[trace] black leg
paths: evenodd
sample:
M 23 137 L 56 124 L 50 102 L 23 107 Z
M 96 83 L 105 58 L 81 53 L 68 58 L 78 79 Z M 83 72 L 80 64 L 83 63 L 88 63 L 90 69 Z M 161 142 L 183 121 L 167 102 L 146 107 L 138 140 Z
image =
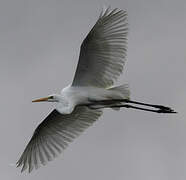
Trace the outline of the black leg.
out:
M 144 106 L 147 106 L 160 109 L 166 111 L 164 110 L 169 111 L 174 111 L 169 107 L 168 107 L 161 105 L 157 105 L 144 103 L 136 101 L 132 101 L 127 99 L 114 99 L 110 100 L 106 100 L 98 101 L 93 101 L 91 100 L 92 103 L 95 103 L 100 105 L 104 105 L 113 104 L 119 102 L 117 103 L 121 102 L 120 103 L 122 102 L 127 103 L 136 104 Z
M 141 110 L 153 112 L 160 113 L 177 113 L 174 110 L 169 107 L 164 106 L 160 105 L 149 104 L 135 101 L 133 101 L 126 99 L 114 99 L 110 100 L 106 100 L 98 101 L 90 100 L 89 108 L 90 107 L 92 106 L 90 105 L 105 105 L 104 109 L 105 108 L 109 108 L 120 107 L 131 108 Z M 158 108 L 154 110 L 152 109 L 143 108 L 130 105 L 128 103 L 140 105 L 145 106 L 156 108 Z M 126 104 L 116 104 L 118 103 L 122 103 L 122 102 Z
M 164 106 L 160 105 L 149 104 L 135 101 L 127 100 L 124 101 L 127 103 L 137 104 L 140 105 L 147 106 L 156 108 L 169 111 L 170 110 L 172 109 L 169 107 Z
M 126 104 L 128 105 L 115 105 L 111 106 L 111 108 L 118 107 L 122 107 L 135 109 L 140 110 L 152 112 L 159 113 L 178 113 L 174 111 L 170 109 L 171 110 L 164 109 L 160 109 L 156 110 L 144 108 L 139 107 L 130 105 Z
M 103 108 L 121 108 L 122 107 L 134 109 L 145 111 L 153 112 L 158 113 L 178 113 L 172 110 L 158 109 L 158 110 L 143 108 L 139 107 L 126 104 L 122 104 L 120 105 L 109 105 L 111 106 L 108 105 Z M 103 107 L 100 108 L 100 107 L 93 106 L 89 105 L 88 107 L 92 109 L 102 109 Z

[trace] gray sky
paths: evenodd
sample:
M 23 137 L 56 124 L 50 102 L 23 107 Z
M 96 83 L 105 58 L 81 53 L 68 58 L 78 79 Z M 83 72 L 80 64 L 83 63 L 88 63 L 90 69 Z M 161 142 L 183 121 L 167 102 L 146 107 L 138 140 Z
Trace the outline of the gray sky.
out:
M 186 17 L 186 0 L 107 0 L 79 0 L 75 1 L 69 0 L 58 1 L 40 0 L 27 1 L 23 0 L 0 0 L 0 80 L 1 84 L 0 93 L 1 122 L 0 133 L 1 148 L 0 153 L 0 178 L 4 180 L 23 180 L 59 179 L 70 180 L 74 179 L 81 180 L 93 180 L 97 179 L 106 180 L 182 180 L 186 179 L 186 92 Z M 44 167 L 29 174 L 21 174 L 20 170 L 9 164 L 15 163 L 21 154 L 36 127 L 53 108 L 51 104 L 45 103 L 32 104 L 31 99 L 58 92 L 64 87 L 70 83 L 73 77 L 78 59 L 80 45 L 85 36 L 94 24 L 104 4 L 128 10 L 130 28 L 127 61 L 123 75 L 119 78 L 118 85 L 127 82 L 131 85 L 131 99 L 152 103 L 168 105 L 175 108 L 180 114 L 172 115 L 156 114 L 124 109 L 118 112 L 107 110 L 101 118 L 81 136 L 73 142 L 61 156 Z

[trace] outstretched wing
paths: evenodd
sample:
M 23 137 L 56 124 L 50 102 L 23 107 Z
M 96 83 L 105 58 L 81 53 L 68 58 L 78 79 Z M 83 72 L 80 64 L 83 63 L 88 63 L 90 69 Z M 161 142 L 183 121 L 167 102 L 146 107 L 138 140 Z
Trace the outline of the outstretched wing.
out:
M 100 16 L 96 23 L 82 43 L 81 47 L 79 60 L 76 71 L 72 86 L 88 86 L 103 87 L 105 88 L 113 85 L 114 81 L 122 72 L 126 56 L 127 34 L 128 30 L 127 23 L 127 15 L 126 11 L 116 9 L 112 10 L 108 8 L 100 14 Z
M 29 173 L 33 170 L 33 168 L 37 169 L 41 164 L 44 165 L 48 162 L 52 160 L 66 148 L 69 142 L 70 142 L 84 131 L 88 127 L 95 121 L 97 120 L 102 113 L 102 111 L 98 110 L 92 110 L 86 107 L 76 107 L 72 113 L 68 115 L 63 115 L 54 110 L 49 114 L 46 118 L 36 129 L 31 139 L 17 163 L 17 167 L 22 166 L 22 172 L 28 168 Z

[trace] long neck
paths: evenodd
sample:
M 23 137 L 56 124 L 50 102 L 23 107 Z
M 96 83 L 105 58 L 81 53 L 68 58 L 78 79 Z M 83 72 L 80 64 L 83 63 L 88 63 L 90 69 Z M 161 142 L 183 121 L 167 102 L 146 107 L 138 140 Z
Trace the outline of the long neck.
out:
M 59 113 L 64 114 L 69 114 L 73 111 L 74 107 L 74 105 L 67 100 L 68 99 L 63 96 L 64 95 L 59 95 L 57 96 L 58 102 L 56 103 L 56 107 L 55 108 Z

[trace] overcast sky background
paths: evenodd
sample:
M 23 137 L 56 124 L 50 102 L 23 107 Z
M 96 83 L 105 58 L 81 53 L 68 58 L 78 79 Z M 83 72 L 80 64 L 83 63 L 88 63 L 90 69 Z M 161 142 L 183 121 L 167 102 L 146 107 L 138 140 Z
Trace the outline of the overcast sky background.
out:
M 7 180 L 49 180 L 53 179 L 68 180 L 168 180 L 186 180 L 186 174 L 186 45 L 186 0 L 180 0 L 93 0 L 34 0 L 30 1 L 20 0 L 0 0 L 0 103 L 1 115 L 0 138 L 0 179 Z M 36 127 L 53 108 L 51 104 L 45 103 L 32 104 L 31 100 L 35 98 L 58 92 L 72 81 L 78 59 L 80 44 L 90 29 L 96 21 L 103 4 L 127 10 L 129 18 L 130 30 L 128 44 L 128 54 L 124 72 L 116 84 L 130 83 L 131 98 L 135 100 L 158 104 L 169 105 L 180 113 L 173 115 L 157 114 L 126 109 L 119 111 L 105 110 L 104 115 L 82 135 L 71 144 L 61 156 L 45 166 L 29 174 L 25 173 L 21 174 L 20 170 L 10 165 L 17 161 L 24 149 Z

